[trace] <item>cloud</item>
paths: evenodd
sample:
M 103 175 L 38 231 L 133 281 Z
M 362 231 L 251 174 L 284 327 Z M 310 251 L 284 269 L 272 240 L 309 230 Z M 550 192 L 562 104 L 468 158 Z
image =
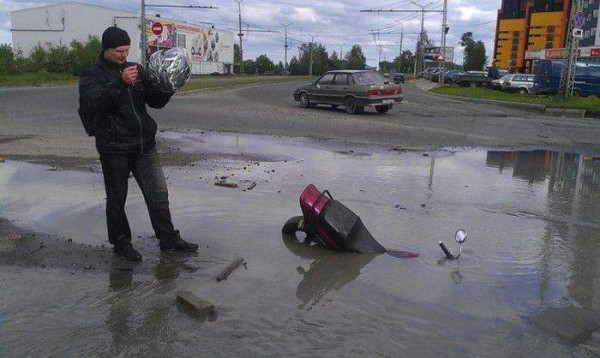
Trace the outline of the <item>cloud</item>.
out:
M 481 22 L 488 20 L 496 19 L 497 10 L 485 11 L 473 6 L 469 6 L 467 7 L 459 7 L 458 9 L 460 13 L 460 19 L 464 21 L 469 21 L 473 19 L 476 19 Z
M 293 19 L 296 21 L 306 23 L 316 23 L 320 21 L 320 17 L 313 8 L 303 7 L 295 7 L 294 12 Z

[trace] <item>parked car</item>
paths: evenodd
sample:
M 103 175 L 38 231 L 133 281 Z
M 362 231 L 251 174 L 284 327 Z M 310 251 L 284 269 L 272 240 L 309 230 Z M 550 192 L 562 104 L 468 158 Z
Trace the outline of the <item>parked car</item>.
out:
M 455 83 L 467 87 L 465 86 L 475 87 L 491 85 L 493 79 L 487 76 L 487 72 L 483 71 L 468 71 L 465 73 L 460 75 L 456 75 Z
M 491 85 L 492 88 L 495 89 L 501 90 L 503 85 L 505 81 L 512 77 L 512 75 L 511 74 L 507 74 L 498 79 L 492 80 Z
M 548 94 L 557 94 L 559 87 L 563 64 L 563 60 L 539 60 L 533 87 L 533 93 Z M 582 96 L 586 97 L 591 95 L 600 96 L 600 64 L 596 63 L 583 63 L 579 62 L 576 64 L 575 79 L 573 93 L 576 96 Z
M 388 112 L 395 103 L 400 103 L 403 99 L 401 86 L 388 83 L 386 79 L 376 71 L 366 70 L 339 70 L 329 72 L 310 84 L 299 87 L 293 93 L 294 100 L 300 102 L 301 106 L 307 108 L 322 104 L 332 105 L 333 109 L 343 105 L 347 113 L 355 114 L 363 112 L 366 106 L 374 107 L 377 112 L 382 114 Z
M 465 72 L 457 70 L 450 70 L 452 71 L 448 71 L 445 75 L 444 83 L 449 84 L 455 83 L 455 79 L 457 75 L 461 75 L 465 74 Z
M 404 74 L 400 73 L 395 73 L 393 77 L 393 83 L 398 84 L 404 83 L 405 82 L 405 78 Z
M 509 75 L 509 78 L 504 81 L 502 85 L 502 90 L 509 92 L 517 92 L 521 94 L 526 94 L 531 92 L 534 84 L 535 75 L 529 74 L 522 74 L 518 73 Z
M 425 79 L 431 79 L 431 74 L 435 71 L 440 70 L 437 68 L 428 68 L 424 70 L 423 73 L 422 77 Z

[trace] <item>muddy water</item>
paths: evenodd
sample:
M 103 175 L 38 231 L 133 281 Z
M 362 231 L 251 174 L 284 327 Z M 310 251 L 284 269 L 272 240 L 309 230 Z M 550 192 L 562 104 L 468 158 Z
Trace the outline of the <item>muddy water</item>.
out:
M 191 356 L 419 356 L 536 357 L 593 356 L 586 348 L 570 345 L 536 328 L 526 318 L 546 307 L 573 306 L 600 309 L 599 263 L 600 235 L 600 163 L 578 154 L 543 151 L 483 151 L 395 152 L 383 148 L 319 143 L 308 140 L 258 136 L 190 132 L 162 134 L 182 150 L 270 158 L 259 162 L 244 159 L 199 163 L 181 168 L 166 168 L 174 220 L 185 238 L 202 245 L 198 255 L 162 255 L 158 252 L 139 190 L 132 180 L 127 208 L 136 244 L 151 270 L 120 270 L 120 260 L 111 258 L 108 270 L 66 272 L 62 269 L 3 266 L 0 272 L 0 355 L 129 355 L 134 354 Z M 0 215 L 24 227 L 69 238 L 76 242 L 96 245 L 105 243 L 104 196 L 101 173 L 52 170 L 45 166 L 9 161 L 0 165 Z M 298 195 L 309 182 L 330 190 L 334 197 L 356 211 L 376 238 L 387 248 L 419 252 L 418 259 L 398 259 L 390 256 L 341 254 L 304 246 L 280 234 L 281 226 L 289 217 L 300 214 Z M 217 305 L 218 314 L 208 317 L 193 316 L 174 302 L 176 291 L 188 289 Z M 469 232 L 460 261 L 446 262 L 437 243 L 440 239 L 456 251 L 452 237 L 459 227 Z M 249 263 L 217 285 L 209 279 L 237 255 Z M 224 176 L 241 187 L 235 189 L 213 186 L 216 178 Z M 255 189 L 243 191 L 255 181 Z

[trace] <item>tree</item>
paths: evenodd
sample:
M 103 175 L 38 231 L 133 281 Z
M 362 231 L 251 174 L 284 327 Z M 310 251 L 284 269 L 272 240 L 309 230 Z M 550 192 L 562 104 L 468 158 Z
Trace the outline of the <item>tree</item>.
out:
M 336 51 L 333 51 L 331 55 L 328 60 L 328 62 L 330 70 L 336 70 L 343 69 L 344 67 L 344 61 L 341 59 Z
M 461 46 L 465 46 L 463 54 L 464 58 L 464 71 L 475 70 L 483 70 L 487 61 L 487 57 L 485 51 L 485 44 L 481 41 L 475 41 L 471 32 L 465 32 L 461 37 Z
M 409 50 L 404 50 L 401 55 L 395 58 L 394 61 L 395 69 L 403 73 L 411 72 L 412 71 L 414 67 L 415 57 L 411 51 Z
M 256 68 L 260 74 L 264 73 L 266 71 L 273 71 L 275 66 L 274 67 L 274 63 L 270 60 L 266 54 L 263 54 L 256 58 L 255 62 Z
M 345 59 L 347 63 L 347 69 L 357 69 L 361 70 L 365 69 L 366 65 L 366 58 L 363 53 L 361 46 L 355 43 L 350 51 L 346 54 Z
M 75 75 L 79 75 L 88 67 L 95 63 L 102 48 L 102 45 L 98 37 L 90 36 L 87 42 L 83 44 L 75 40 L 71 42 L 71 49 L 69 55 L 72 68 L 72 73 Z
M 257 67 L 255 61 L 251 59 L 250 59 L 243 61 L 244 74 L 248 74 L 252 75 L 256 74 Z
M 278 61 L 280 62 L 276 65 L 275 64 L 274 70 L 276 75 L 280 75 L 284 72 L 285 68 L 285 67 L 282 61 Z
M 381 61 L 383 62 L 379 62 L 379 72 L 382 73 L 390 73 L 390 71 L 395 70 L 395 65 L 393 62 L 385 61 Z
M 311 52 L 312 54 L 312 75 L 320 75 L 324 73 L 329 70 L 328 61 L 328 54 L 325 47 L 319 43 L 304 43 L 299 47 L 300 53 L 299 61 L 302 74 L 310 74 L 311 62 Z
M 295 56 L 293 56 L 290 61 L 288 67 L 288 71 L 293 75 L 298 75 L 302 74 L 302 73 L 299 61 Z

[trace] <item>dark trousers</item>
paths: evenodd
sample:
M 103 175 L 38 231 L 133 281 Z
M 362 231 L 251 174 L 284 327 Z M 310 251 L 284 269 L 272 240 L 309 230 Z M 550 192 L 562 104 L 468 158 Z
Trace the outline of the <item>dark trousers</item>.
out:
M 106 211 L 109 242 L 114 245 L 126 245 L 131 243 L 131 231 L 125 211 L 125 206 L 128 190 L 128 180 L 130 173 L 132 173 L 142 192 L 148 209 L 151 222 L 157 238 L 162 241 L 173 239 L 178 235 L 173 226 L 169 208 L 168 191 L 158 155 L 155 148 L 144 154 L 101 154 L 100 159 L 102 166 L 107 199 L 106 206 Z

